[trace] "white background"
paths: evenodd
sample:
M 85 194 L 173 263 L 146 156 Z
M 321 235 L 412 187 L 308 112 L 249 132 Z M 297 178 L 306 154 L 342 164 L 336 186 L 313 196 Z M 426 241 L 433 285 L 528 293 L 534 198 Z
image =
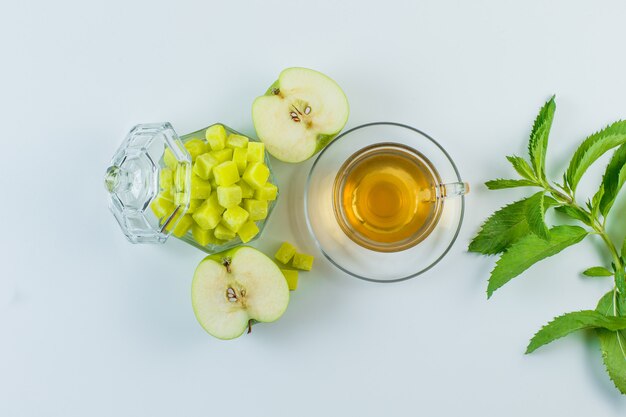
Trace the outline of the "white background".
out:
M 521 197 L 525 191 L 487 192 L 481 184 L 489 178 L 512 175 L 504 155 L 525 152 L 527 135 L 540 105 L 555 92 L 558 105 L 548 157 L 550 175 L 557 180 L 578 143 L 589 133 L 626 115 L 625 2 L 616 1 L 321 1 L 203 2 L 57 1 L 22 1 L 0 5 L 0 118 L 2 125 L 0 172 L 2 234 L 0 274 L 0 416 L 309 416 L 332 415 L 387 416 L 526 415 L 622 416 L 626 405 L 604 373 L 597 343 L 589 332 L 576 334 L 525 356 L 524 348 L 535 331 L 556 314 L 592 307 L 611 285 L 609 280 L 584 280 L 579 272 L 604 260 L 592 239 L 538 265 L 486 300 L 486 281 L 495 260 L 467 254 L 466 245 L 485 217 L 500 206 Z M 218 121 L 253 135 L 250 103 L 272 83 L 282 68 L 295 65 L 312 67 L 331 75 L 345 89 L 352 107 L 348 128 L 370 121 L 398 121 L 418 127 L 438 139 L 456 160 L 463 176 L 474 185 L 460 239 L 444 262 L 421 278 L 394 285 L 365 283 L 336 271 L 322 258 L 308 235 L 292 227 L 303 214 L 300 204 L 289 197 L 300 187 L 311 162 L 298 165 L 274 164 L 283 194 L 259 247 L 272 253 L 281 240 L 293 241 L 317 257 L 314 271 L 304 275 L 285 315 L 276 323 L 255 327 L 253 334 L 228 343 L 211 338 L 197 324 L 190 305 L 190 279 L 203 253 L 174 239 L 163 246 L 129 245 L 110 214 L 102 180 L 108 161 L 130 127 L 139 122 L 170 121 L 181 135 Z M 622 240 L 626 229 L 613 221 L 614 238 Z M 626 202 L 623 198 L 614 211 L 623 218 Z M 599 177 L 591 175 L 586 183 L 591 186 Z

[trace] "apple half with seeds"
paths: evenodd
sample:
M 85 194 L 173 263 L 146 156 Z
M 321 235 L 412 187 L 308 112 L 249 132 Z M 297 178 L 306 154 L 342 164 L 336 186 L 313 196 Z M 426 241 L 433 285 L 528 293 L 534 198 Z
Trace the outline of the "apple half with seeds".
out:
M 276 158 L 285 162 L 295 163 L 304 161 L 318 152 L 334 139 L 346 124 L 349 114 L 349 107 L 346 95 L 336 82 L 320 72 L 304 68 L 295 67 L 283 70 L 278 79 L 268 90 L 266 94 L 255 99 L 252 108 L 253 123 L 259 139 L 265 143 L 267 151 Z
M 272 322 L 280 318 L 287 308 L 289 301 L 289 288 L 283 273 L 271 259 L 256 249 L 244 245 L 228 251 L 206 257 L 197 267 L 192 282 L 192 304 L 195 315 L 199 323 L 208 333 L 217 338 L 227 340 L 239 337 L 255 322 Z

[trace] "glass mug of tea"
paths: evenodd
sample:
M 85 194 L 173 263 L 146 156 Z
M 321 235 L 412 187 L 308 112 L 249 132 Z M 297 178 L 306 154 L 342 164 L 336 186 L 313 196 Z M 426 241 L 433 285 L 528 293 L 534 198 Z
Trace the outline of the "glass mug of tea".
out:
M 330 261 L 348 274 L 371 281 L 392 282 L 414 277 L 431 268 L 445 256 L 458 236 L 464 213 L 464 197 L 469 191 L 469 185 L 462 180 L 454 163 L 444 148 L 426 134 L 411 127 L 394 123 L 372 123 L 349 130 L 336 139 L 319 155 L 310 172 L 305 193 L 305 208 L 307 224 L 319 248 Z

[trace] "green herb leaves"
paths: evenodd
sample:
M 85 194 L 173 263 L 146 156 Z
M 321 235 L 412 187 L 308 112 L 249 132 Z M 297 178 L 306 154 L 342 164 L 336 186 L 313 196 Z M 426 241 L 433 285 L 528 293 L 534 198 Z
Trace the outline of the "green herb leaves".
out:
M 596 332 L 598 336 L 604 364 L 610 378 L 614 383 L 616 387 L 622 394 L 626 394 L 626 332 L 623 330 L 598 328 Z M 609 316 L 618 316 L 626 311 L 626 304 L 619 302 L 615 292 L 612 291 L 604 295 L 599 302 L 596 310 L 600 313 Z
M 527 235 L 516 242 L 505 252 L 497 263 L 496 267 L 492 272 L 487 291 L 489 297 L 499 288 L 515 277 L 519 275 L 536 263 L 546 258 L 554 255 L 566 248 L 581 241 L 589 233 L 584 229 L 577 226 L 556 226 L 550 230 L 550 239 L 546 240 L 536 235 L 532 234 Z
M 588 137 L 579 147 L 571 160 L 566 173 L 567 184 L 574 192 L 578 184 L 583 175 L 592 164 L 605 153 L 614 148 L 626 143 L 626 121 L 619 121 L 610 125 L 604 129 Z
M 487 255 L 494 255 L 505 251 L 511 244 L 530 233 L 530 228 L 526 214 L 528 211 L 528 199 L 524 199 L 507 206 L 494 213 L 484 224 L 480 232 L 470 244 L 469 251 L 480 253 Z M 546 208 L 556 203 L 552 198 L 547 198 L 542 207 Z
M 493 190 L 524 187 L 537 187 L 541 190 L 530 196 L 504 207 L 489 217 L 469 246 L 469 251 L 489 255 L 500 255 L 489 279 L 487 293 L 490 298 L 495 291 L 540 261 L 554 255 L 592 235 L 601 238 L 612 260 L 611 269 L 601 266 L 591 267 L 582 274 L 589 277 L 613 277 L 614 287 L 600 302 L 595 311 L 588 310 L 569 313 L 558 317 L 541 329 L 532 339 L 527 349 L 527 354 L 546 344 L 581 329 L 593 329 L 599 339 L 605 366 L 610 377 L 621 392 L 626 395 L 626 240 L 619 251 L 604 229 L 605 221 L 626 181 L 626 121 L 617 122 L 590 136 L 580 145 L 570 162 L 561 184 L 553 183 L 546 178 L 546 150 L 556 107 L 553 96 L 541 109 L 533 125 L 528 146 L 529 161 L 517 156 L 506 157 L 521 178 L 517 179 L 497 179 L 486 183 L 487 188 Z M 577 186 L 588 168 L 604 154 L 617 147 L 606 170 L 598 190 L 583 206 L 579 205 L 576 196 Z M 556 225 L 550 228 L 546 223 L 546 212 L 550 207 L 582 225 Z
M 569 313 L 556 318 L 541 329 L 531 340 L 526 351 L 527 354 L 532 352 L 538 348 L 566 335 L 578 330 L 593 328 L 614 331 L 626 329 L 626 317 L 621 317 L 607 316 L 596 311 L 590 310 L 582 311 Z
M 554 95 L 541 109 L 534 123 L 529 142 L 529 157 L 533 167 L 536 177 L 541 180 L 545 179 L 545 160 L 548 142 L 548 138 L 550 131 L 556 107 L 554 99 Z
M 600 211 L 604 217 L 606 217 L 614 202 L 620 190 L 626 181 L 626 145 L 622 145 L 615 152 L 608 166 L 604 175 L 602 184 L 603 188 L 603 195 L 601 198 L 599 206 Z

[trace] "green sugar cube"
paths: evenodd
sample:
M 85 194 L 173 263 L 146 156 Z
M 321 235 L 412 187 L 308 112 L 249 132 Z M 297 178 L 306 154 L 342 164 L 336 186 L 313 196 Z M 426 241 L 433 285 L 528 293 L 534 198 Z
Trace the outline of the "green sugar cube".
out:
M 235 238 L 235 232 L 234 232 L 224 225 L 224 224 L 221 223 L 217 225 L 217 226 L 214 230 L 214 234 L 215 238 L 227 241 L 231 240 Z
M 263 164 L 258 162 L 254 162 L 249 164 L 246 168 L 242 178 L 249 184 L 252 188 L 257 189 L 261 188 L 266 182 L 269 176 L 269 171 L 268 167 Z
M 227 226 L 232 232 L 237 232 L 243 224 L 247 221 L 249 217 L 249 213 L 245 210 L 238 206 L 237 206 L 226 209 L 223 214 L 222 219 L 223 224 Z
M 212 151 L 211 153 L 216 159 L 219 163 L 221 163 L 227 161 L 232 160 L 233 154 L 233 149 L 227 148 L 217 151 Z
M 219 162 L 212 153 L 205 153 L 198 156 L 193 166 L 193 173 L 205 180 L 208 180 L 214 167 L 219 164 Z
M 218 165 L 213 168 L 213 174 L 216 182 L 218 186 L 228 186 L 232 185 L 240 179 L 236 164 L 232 161 L 227 161 Z
M 298 271 L 289 269 L 282 269 L 281 267 L 281 272 L 282 272 L 288 284 L 289 290 L 293 291 L 297 289 L 298 281 Z
M 292 266 L 297 269 L 308 271 L 310 271 L 312 268 L 314 257 L 306 254 L 296 253 L 293 257 Z
M 198 156 L 205 153 L 209 151 L 207 143 L 200 139 L 195 138 L 185 142 L 184 146 L 187 150 L 192 158 L 192 163 L 196 160 Z
M 271 201 L 276 199 L 278 192 L 277 186 L 271 183 L 266 183 L 255 191 L 255 198 L 259 200 L 267 200 Z
M 249 219 L 253 221 L 262 220 L 266 218 L 268 213 L 268 206 L 267 201 L 261 200 L 251 199 L 247 199 L 243 201 L 243 207 L 249 214 Z
M 230 134 L 227 139 L 226 144 L 226 146 L 233 149 L 240 148 L 247 148 L 249 139 L 247 137 L 240 135 L 234 134 Z
M 236 206 L 240 204 L 242 200 L 242 190 L 237 184 L 229 186 L 217 186 L 217 195 L 218 201 L 221 206 L 226 208 L 230 208 Z
M 159 179 L 159 185 L 160 189 L 167 190 L 171 189 L 173 186 L 173 170 L 169 168 L 164 168 L 160 170 Z
M 216 190 L 218 186 L 215 180 L 214 176 L 211 176 L 209 179 L 210 185 L 211 183 L 212 188 Z
M 227 136 L 226 130 L 223 125 L 217 124 L 206 129 L 205 133 L 205 137 L 210 146 L 212 150 L 216 151 L 224 149 Z
M 224 209 L 217 202 L 216 194 L 214 192 L 210 198 L 206 200 L 200 207 L 196 209 L 192 216 L 196 223 L 202 228 L 206 230 L 213 229 L 218 225 L 221 219 L 221 215 Z
M 192 173 L 191 184 L 191 199 L 207 199 L 211 194 L 211 187 L 210 182 L 205 180 L 198 176 Z
M 176 237 L 180 238 L 184 236 L 191 228 L 194 223 L 194 221 L 190 215 L 184 215 L 178 222 L 175 227 L 173 231 L 173 233 Z
M 163 195 L 159 195 L 156 199 L 151 202 L 150 206 L 156 217 L 160 219 L 167 215 L 171 214 L 175 207 L 169 199 Z
M 246 243 L 253 239 L 259 232 L 259 229 L 256 224 L 252 221 L 248 221 L 242 225 L 239 229 L 237 233 L 243 243 Z
M 249 142 L 247 150 L 247 160 L 250 162 L 263 162 L 265 154 L 265 148 L 264 143 L 260 142 Z
M 189 203 L 189 206 L 187 212 L 188 214 L 192 214 L 203 204 L 204 200 L 202 199 L 191 199 Z
M 232 160 L 237 166 L 239 174 L 242 175 L 247 165 L 247 149 L 243 148 L 236 148 L 235 150 L 234 148 Z
M 245 181 L 240 181 L 236 184 L 239 185 L 242 190 L 242 198 L 246 199 L 247 198 L 253 198 L 254 194 L 254 189 L 248 185 Z
M 291 244 L 287 242 L 283 242 L 278 250 L 274 256 L 280 263 L 286 264 L 293 258 L 297 251 L 297 249 Z

